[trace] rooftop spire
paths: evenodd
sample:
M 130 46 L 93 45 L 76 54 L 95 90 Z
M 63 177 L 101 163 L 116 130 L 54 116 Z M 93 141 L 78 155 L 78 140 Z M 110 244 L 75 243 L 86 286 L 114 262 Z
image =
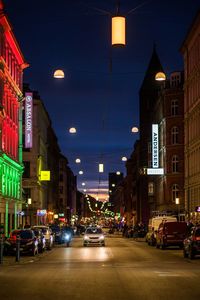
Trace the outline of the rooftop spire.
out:
M 157 53 L 156 48 L 156 46 L 154 42 L 153 49 L 153 50 L 151 58 L 147 69 L 145 75 L 141 88 L 142 89 L 146 89 L 153 88 L 155 85 L 155 77 L 156 73 L 160 72 L 164 72 L 163 69 L 162 64 L 161 66 L 160 60 Z

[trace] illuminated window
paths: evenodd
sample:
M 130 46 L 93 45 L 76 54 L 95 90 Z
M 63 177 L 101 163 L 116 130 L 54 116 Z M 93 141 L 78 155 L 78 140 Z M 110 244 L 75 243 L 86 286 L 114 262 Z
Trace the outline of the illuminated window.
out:
M 153 182 L 149 182 L 148 185 L 148 195 L 154 195 L 154 183 Z
M 179 190 L 180 192 L 178 184 L 173 184 L 172 189 L 172 201 L 175 203 L 176 198 L 179 198 Z
M 24 166 L 23 178 L 30 178 L 30 161 L 25 161 L 23 162 Z
M 178 138 L 179 132 L 178 131 L 178 127 L 174 126 L 173 128 L 172 126 L 171 132 L 171 136 L 172 144 L 175 145 L 173 144 L 178 144 Z
M 172 171 L 173 173 L 177 173 L 178 172 L 179 160 L 177 155 L 173 155 L 172 160 Z

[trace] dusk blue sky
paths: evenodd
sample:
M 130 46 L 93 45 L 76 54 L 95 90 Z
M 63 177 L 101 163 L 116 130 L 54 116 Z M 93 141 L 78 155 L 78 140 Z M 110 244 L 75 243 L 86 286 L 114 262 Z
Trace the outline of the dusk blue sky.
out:
M 123 48 L 111 48 L 110 38 L 111 16 L 100 11 L 105 10 L 115 15 L 117 1 L 111 0 L 18 0 L 4 0 L 5 10 L 11 22 L 16 37 L 26 60 L 31 65 L 24 73 L 24 81 L 30 84 L 31 89 L 38 90 L 52 121 L 53 126 L 62 152 L 68 159 L 71 168 L 78 179 L 78 187 L 82 191 L 81 182 L 85 182 L 89 194 L 93 188 L 97 196 L 106 185 L 108 178 L 108 172 L 121 171 L 125 174 L 125 164 L 121 160 L 122 156 L 130 157 L 135 140 L 140 136 L 131 133 L 132 126 L 139 124 L 139 90 L 153 50 L 154 42 L 164 69 L 168 76 L 171 71 L 183 70 L 183 61 L 179 49 L 200 6 L 199 0 L 161 0 L 144 1 L 124 0 L 120 1 L 120 11 L 124 16 L 133 8 L 138 7 L 135 11 L 127 15 L 127 45 Z M 59 68 L 63 69 L 66 76 L 64 80 L 57 80 L 53 78 L 53 71 Z M 98 168 L 99 162 L 104 162 L 105 170 L 99 177 Z M 72 126 L 77 127 L 77 134 L 72 136 L 67 131 Z M 81 165 L 74 164 L 76 157 L 81 157 Z M 110 57 L 112 57 L 112 72 L 110 72 Z M 78 170 L 83 170 L 84 175 L 78 175 Z

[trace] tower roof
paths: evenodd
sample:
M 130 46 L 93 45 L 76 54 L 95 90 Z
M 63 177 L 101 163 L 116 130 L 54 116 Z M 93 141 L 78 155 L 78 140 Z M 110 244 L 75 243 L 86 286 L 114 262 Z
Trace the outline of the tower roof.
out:
M 141 86 L 140 90 L 148 90 L 154 88 L 156 83 L 155 82 L 155 75 L 159 72 L 164 72 L 163 69 L 162 64 L 161 66 L 160 60 L 156 51 L 155 45 L 154 44 L 153 52 L 147 69 L 145 75 L 143 82 Z

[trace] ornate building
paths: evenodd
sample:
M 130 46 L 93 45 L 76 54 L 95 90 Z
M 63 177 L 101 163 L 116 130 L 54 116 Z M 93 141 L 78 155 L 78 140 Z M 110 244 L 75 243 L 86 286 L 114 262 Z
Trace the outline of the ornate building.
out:
M 185 108 L 184 112 L 185 136 L 185 204 L 186 210 L 188 214 L 188 218 L 197 218 L 196 206 L 200 206 L 200 10 L 196 16 L 190 29 L 182 45 L 181 50 L 184 60 L 184 75 L 185 79 L 184 90 L 184 100 Z M 199 218 L 200 221 L 200 215 Z
M 20 109 L 21 109 L 20 102 L 22 98 L 22 79 L 23 71 L 28 65 L 25 61 L 14 35 L 8 19 L 4 12 L 2 0 L 0 2 L 0 133 L 1 131 L 0 140 L 0 222 L 5 228 L 5 235 L 7 236 L 10 230 L 17 227 L 20 221 L 18 215 L 22 209 L 22 191 L 21 180 L 23 171 L 22 156 L 22 134 L 21 121 L 19 117 Z

